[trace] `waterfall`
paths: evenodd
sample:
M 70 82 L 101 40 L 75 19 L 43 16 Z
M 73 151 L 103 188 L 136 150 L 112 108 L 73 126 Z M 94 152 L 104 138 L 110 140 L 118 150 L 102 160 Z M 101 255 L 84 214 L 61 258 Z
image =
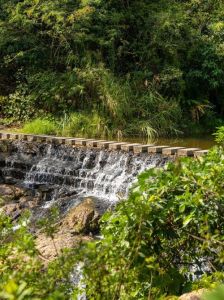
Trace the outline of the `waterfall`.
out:
M 167 159 L 157 154 L 150 155 L 146 153 L 136 155 L 131 152 L 102 150 L 85 148 L 79 148 L 61 145 L 30 143 L 16 141 L 12 143 L 12 150 L 5 160 L 5 165 L 2 169 L 3 176 L 10 176 L 21 180 L 24 185 L 34 190 L 40 186 L 44 186 L 49 189 L 51 188 L 51 193 L 44 205 L 48 207 L 64 194 L 69 195 L 73 195 L 73 202 L 84 197 L 95 197 L 107 206 L 115 204 L 119 199 L 123 199 L 127 197 L 129 188 L 136 180 L 138 175 L 145 170 L 156 167 L 161 167 L 166 163 Z
M 102 151 L 80 148 L 71 148 L 64 146 L 59 146 L 47 145 L 45 156 L 40 159 L 37 163 L 33 165 L 29 172 L 26 174 L 25 183 L 30 186 L 37 184 L 55 184 L 62 188 L 66 188 L 70 190 L 74 190 L 78 195 L 87 196 L 95 196 L 106 200 L 110 202 L 116 202 L 119 198 L 123 198 L 127 196 L 128 190 L 131 185 L 136 179 L 138 174 L 147 169 L 162 165 L 164 164 L 164 160 L 158 155 L 134 155 L 131 153 L 127 153 L 116 151 L 111 152 L 103 150 Z

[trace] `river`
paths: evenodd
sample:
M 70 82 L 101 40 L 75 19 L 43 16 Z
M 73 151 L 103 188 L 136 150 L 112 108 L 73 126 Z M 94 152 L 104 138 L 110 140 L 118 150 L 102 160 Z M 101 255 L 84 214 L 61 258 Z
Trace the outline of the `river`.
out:
M 122 139 L 120 141 L 147 144 L 165 145 L 172 146 L 180 146 L 194 148 L 209 149 L 215 145 L 216 145 L 216 143 L 213 136 L 209 135 L 207 136 L 193 137 L 163 138 L 159 138 L 151 140 L 147 140 L 147 138 L 135 137 L 130 137 Z

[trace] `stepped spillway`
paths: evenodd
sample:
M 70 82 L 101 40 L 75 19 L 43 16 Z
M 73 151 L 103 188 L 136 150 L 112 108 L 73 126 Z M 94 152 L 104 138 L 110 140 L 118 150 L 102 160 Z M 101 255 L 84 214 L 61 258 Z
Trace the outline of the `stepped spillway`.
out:
M 52 202 L 61 195 L 65 191 L 70 194 L 74 193 L 79 197 L 93 196 L 100 198 L 109 203 L 113 203 L 127 196 L 130 187 L 136 179 L 138 174 L 149 168 L 158 167 L 162 167 L 166 162 L 168 158 L 162 156 L 158 154 L 150 155 L 144 153 L 136 155 L 131 152 L 90 149 L 83 147 L 70 147 L 66 145 L 56 145 L 44 143 L 32 143 L 17 141 L 9 141 L 7 154 L 1 154 L 0 160 L 1 168 L 1 176 L 4 180 L 17 180 L 22 184 L 34 190 L 40 186 L 45 186 L 52 191 L 50 201 Z
M 129 189 L 136 180 L 138 175 L 146 169 L 157 167 L 162 167 L 169 160 L 173 160 L 177 156 L 193 156 L 197 157 L 206 154 L 208 150 L 202 151 L 197 148 L 190 148 L 148 145 L 134 144 L 112 141 L 103 141 L 91 139 L 73 138 L 57 137 L 38 135 L 2 133 L 0 131 L 0 179 L 2 183 L 18 184 L 24 186 L 33 191 L 33 195 L 39 194 L 43 195 L 44 203 L 43 207 L 48 208 L 55 203 L 59 202 L 63 202 L 64 209 L 76 204 L 86 197 L 95 197 L 100 204 L 103 210 L 112 205 L 118 201 L 127 197 Z

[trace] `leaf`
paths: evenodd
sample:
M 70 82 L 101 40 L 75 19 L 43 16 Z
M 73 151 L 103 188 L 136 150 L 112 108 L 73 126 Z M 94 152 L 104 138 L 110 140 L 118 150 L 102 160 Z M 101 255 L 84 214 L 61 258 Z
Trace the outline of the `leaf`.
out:
M 190 214 L 185 218 L 184 217 L 183 223 L 183 227 L 186 227 L 192 220 L 194 216 L 194 212 L 193 212 Z

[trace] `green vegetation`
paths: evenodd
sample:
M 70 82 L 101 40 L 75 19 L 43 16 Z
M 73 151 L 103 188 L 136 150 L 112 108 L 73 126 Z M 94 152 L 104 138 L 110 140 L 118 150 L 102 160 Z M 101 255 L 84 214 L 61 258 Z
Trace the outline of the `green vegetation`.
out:
M 77 299 L 71 297 L 72 284 L 70 279 L 70 275 L 74 268 L 74 250 L 65 251 L 55 260 L 47 266 L 43 256 L 39 253 L 35 247 L 35 242 L 34 238 L 29 232 L 25 216 L 20 222 L 20 228 L 14 230 L 10 219 L 0 214 L 0 295 L 0 299 L 15 300 L 24 300 L 39 299 L 54 300 Z M 54 232 L 48 229 L 48 234 L 50 235 Z
M 50 120 L 51 119 L 44 119 L 38 118 L 33 121 L 26 124 L 23 129 L 23 132 L 26 133 L 40 134 L 53 135 L 57 133 L 57 128 L 55 122 Z
M 222 144 L 223 147 L 224 143 L 224 126 L 220 126 L 222 127 L 219 127 L 216 133 L 214 133 L 215 139 L 217 143 Z
M 52 118 L 38 118 L 33 120 L 26 123 L 22 129 L 22 131 L 26 133 L 41 134 L 55 134 L 63 136 L 90 136 L 94 137 L 107 136 L 111 135 L 112 133 L 107 126 L 106 120 L 102 118 L 95 112 L 91 114 L 83 113 L 72 113 L 68 116 L 66 115 L 62 118 L 57 120 L 57 122 Z
M 53 0 L 0 0 L 0 125 L 19 124 L 26 133 L 95 137 L 118 137 L 134 135 L 155 136 L 167 136 L 212 131 L 223 123 L 224 112 L 224 0 Z M 106 213 L 101 220 L 102 240 L 78 245 L 76 249 L 68 249 L 60 252 L 55 260 L 49 263 L 36 248 L 35 238 L 29 231 L 26 218 L 19 221 L 20 228 L 15 229 L 11 219 L 0 213 L 0 299 L 16 300 L 43 299 L 49 300 L 74 299 L 82 292 L 72 284 L 70 275 L 78 263 L 83 263 L 83 283 L 88 300 L 117 300 L 176 299 L 182 293 L 202 288 L 215 290 L 203 297 L 207 300 L 220 300 L 224 298 L 223 284 L 224 280 L 223 264 L 224 260 L 224 149 L 224 126 L 215 135 L 216 141 L 222 145 L 211 150 L 208 156 L 194 161 L 185 158 L 169 164 L 165 170 L 155 169 L 144 172 L 131 191 L 127 200 L 120 203 L 113 212 Z M 41 224 L 54 245 L 54 217 L 59 217 L 55 210 L 51 218 L 42 220 Z
M 176 295 L 199 288 L 213 288 L 224 280 L 223 266 L 224 252 L 223 238 L 224 234 L 224 221 L 223 214 L 224 204 L 223 185 L 224 163 L 224 154 L 222 149 L 217 148 L 212 150 L 206 158 L 192 163 L 192 159 L 182 159 L 167 166 L 166 171 L 157 169 L 150 170 L 142 174 L 139 178 L 138 184 L 133 188 L 128 199 L 118 205 L 115 212 L 107 213 L 102 220 L 102 230 L 103 240 L 91 245 L 81 253 L 80 259 L 84 257 L 85 266 L 84 271 L 85 280 L 87 287 L 87 294 L 90 299 L 164 299 L 169 296 Z M 198 280 L 193 277 L 193 269 L 197 270 Z M 201 277 L 204 268 L 208 271 Z
M 224 155 L 223 148 L 217 147 L 210 151 L 209 156 L 193 161 L 188 157 L 169 164 L 165 170 L 159 169 L 148 170 L 140 176 L 137 184 L 133 187 L 127 200 L 120 203 L 113 212 L 106 213 L 101 220 L 101 232 L 104 238 L 98 241 L 81 244 L 78 248 L 68 250 L 58 254 L 58 258 L 47 266 L 41 254 L 35 248 L 34 239 L 21 219 L 22 227 L 15 231 L 9 219 L 1 215 L 0 220 L 0 243 L 1 247 L 0 256 L 0 287 L 2 299 L 77 299 L 77 293 L 82 293 L 69 280 L 70 273 L 78 263 L 83 262 L 83 282 L 88 299 L 174 299 L 183 293 L 200 288 L 212 289 L 219 288 L 204 298 L 218 300 L 223 298 L 223 287 L 219 287 L 224 281 L 223 263 L 224 257 L 224 220 L 223 216 L 224 204 L 223 186 L 224 178 Z M 51 218 L 42 221 L 46 232 L 54 242 L 54 216 L 58 217 L 58 213 L 54 210 Z
M 224 77 L 223 35 L 224 27 L 223 17 L 224 5 L 222 0 L 189 0 L 185 1 L 175 0 L 148 1 L 144 0 L 119 1 L 115 0 L 58 0 L 54 1 L 44 0 L 1 0 L 0 6 L 0 116 L 9 123 L 17 121 L 24 122 L 37 118 L 49 117 L 59 124 L 64 117 L 74 113 L 78 116 L 75 122 L 76 133 L 90 135 L 89 130 L 82 127 L 90 124 L 85 118 L 97 116 L 97 122 L 104 124 L 98 129 L 94 127 L 94 133 L 98 136 L 112 135 L 123 136 L 139 134 L 148 135 L 175 135 L 181 132 L 188 133 L 211 130 L 220 124 L 223 117 Z

